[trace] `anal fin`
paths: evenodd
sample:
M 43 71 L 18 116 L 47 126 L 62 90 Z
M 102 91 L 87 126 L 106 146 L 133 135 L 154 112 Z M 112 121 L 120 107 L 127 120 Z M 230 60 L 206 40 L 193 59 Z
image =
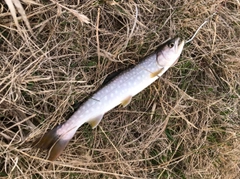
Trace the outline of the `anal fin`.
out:
M 132 96 L 128 96 L 128 97 L 124 99 L 121 103 L 123 107 L 125 107 L 131 102 L 132 98 Z
M 152 78 L 156 77 L 157 76 L 161 73 L 164 68 L 161 68 L 156 71 L 151 73 L 150 76 Z
M 91 125 L 92 129 L 96 128 L 98 124 L 99 124 L 103 117 L 103 113 L 102 115 L 100 115 L 88 121 L 90 122 L 87 122 Z

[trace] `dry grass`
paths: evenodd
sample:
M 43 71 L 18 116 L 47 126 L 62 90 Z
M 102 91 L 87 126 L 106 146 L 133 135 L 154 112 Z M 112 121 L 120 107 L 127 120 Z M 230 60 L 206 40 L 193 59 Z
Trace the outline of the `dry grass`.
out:
M 78 1 L 35 1 L 26 0 L 21 1 L 24 14 L 15 4 L 16 18 L 5 3 L 1 4 L 0 23 L 0 108 L 1 112 L 0 129 L 0 178 L 163 178 L 223 178 L 233 179 L 239 177 L 240 168 L 240 101 L 240 5 L 238 0 L 198 0 L 122 1 L 90 0 Z M 218 14 L 212 17 L 191 43 L 186 46 L 178 64 L 172 68 L 159 80 L 134 98 L 130 106 L 125 109 L 119 107 L 107 113 L 97 129 L 93 130 L 87 125 L 82 126 L 59 159 L 53 163 L 44 160 L 47 154 L 31 148 L 31 143 L 48 129 L 66 120 L 73 111 L 73 104 L 84 100 L 100 86 L 106 76 L 117 69 L 122 69 L 141 60 L 143 56 L 150 54 L 161 42 L 172 36 L 179 35 L 186 39 L 192 35 L 201 23 L 213 13 Z M 138 12 L 136 19 L 136 5 Z

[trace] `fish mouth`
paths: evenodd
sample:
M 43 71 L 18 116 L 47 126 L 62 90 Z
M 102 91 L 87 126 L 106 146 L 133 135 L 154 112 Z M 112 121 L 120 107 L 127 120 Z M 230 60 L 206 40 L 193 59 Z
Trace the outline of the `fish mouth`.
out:
M 185 41 L 180 39 L 179 37 L 176 37 L 175 42 L 176 46 L 176 50 L 179 55 L 182 51 L 185 44 Z

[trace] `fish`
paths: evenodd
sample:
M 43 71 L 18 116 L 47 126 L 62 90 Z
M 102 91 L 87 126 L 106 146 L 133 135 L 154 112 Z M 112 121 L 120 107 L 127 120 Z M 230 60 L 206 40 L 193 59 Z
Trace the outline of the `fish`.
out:
M 92 129 L 96 128 L 102 119 L 105 113 L 109 111 L 119 105 L 126 107 L 131 102 L 133 97 L 146 88 L 164 74 L 168 69 L 176 64 L 183 50 L 185 42 L 178 37 L 176 37 L 166 41 L 160 45 L 154 52 L 146 57 L 138 64 L 132 68 L 126 70 L 114 78 L 107 84 L 97 91 L 79 107 L 67 121 L 55 127 L 51 130 L 47 132 L 39 139 L 34 142 L 34 147 L 39 148 L 43 150 L 48 150 L 48 160 L 52 161 L 56 160 L 66 147 L 80 126 L 86 123 L 91 125 Z

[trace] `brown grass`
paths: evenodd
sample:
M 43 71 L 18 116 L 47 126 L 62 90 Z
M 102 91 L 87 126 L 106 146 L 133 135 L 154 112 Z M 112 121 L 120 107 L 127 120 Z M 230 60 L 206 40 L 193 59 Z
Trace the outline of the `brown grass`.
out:
M 233 179 L 239 177 L 240 168 L 240 100 L 240 5 L 238 0 L 218 0 L 212 1 L 198 0 L 120 1 L 93 0 L 75 1 L 43 1 L 33 4 L 32 0 L 21 1 L 24 14 L 15 4 L 16 18 L 4 2 L 0 7 L 0 105 L 1 114 L 0 127 L 0 178 L 164 178 L 224 178 Z M 73 104 L 85 99 L 99 87 L 107 75 L 114 71 L 139 62 L 141 58 L 151 53 L 163 41 L 176 35 L 188 39 L 203 22 L 214 13 L 216 13 L 203 28 L 192 42 L 186 46 L 177 65 L 171 69 L 159 80 L 135 97 L 131 104 L 126 108 L 119 107 L 106 114 L 98 127 L 93 130 L 87 125 L 82 126 L 59 159 L 52 163 L 45 160 L 47 154 L 31 148 L 31 143 L 47 130 L 64 121 L 73 111 Z M 136 5 L 138 12 L 136 19 Z

